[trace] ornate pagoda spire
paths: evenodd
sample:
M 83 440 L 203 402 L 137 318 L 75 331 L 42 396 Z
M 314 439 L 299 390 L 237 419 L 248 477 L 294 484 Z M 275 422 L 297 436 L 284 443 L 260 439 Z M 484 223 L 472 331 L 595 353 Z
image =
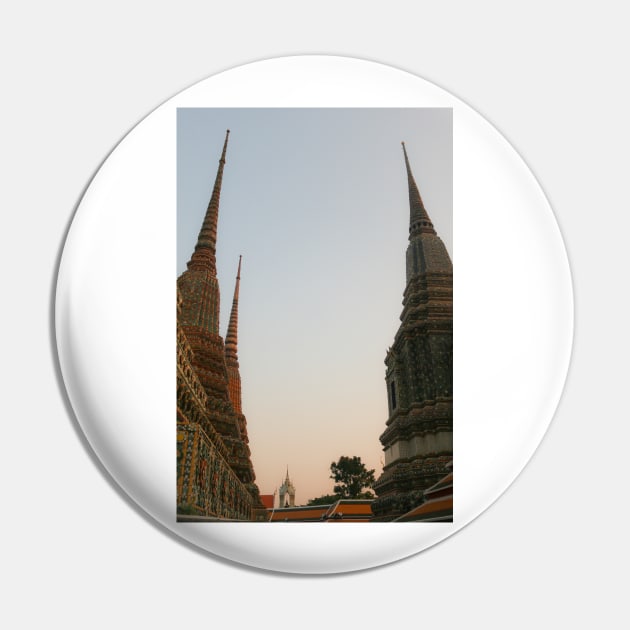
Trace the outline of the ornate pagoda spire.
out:
M 401 142 L 403 149 L 408 179 L 410 211 L 409 238 L 421 233 L 436 234 L 434 227 L 428 214 L 425 208 L 412 172 L 406 150 L 405 143 Z
M 446 475 L 453 456 L 452 293 L 452 263 L 443 242 L 437 234 L 421 199 L 403 142 L 403 149 L 408 179 L 410 214 L 409 240 L 406 251 L 406 287 L 404 292 L 400 326 L 385 358 L 389 417 L 380 440 L 383 447 L 385 463 L 382 474 L 373 486 L 378 498 L 371 505 L 376 520 L 387 521 L 402 517 L 422 501 L 423 492 Z
M 226 359 L 232 359 L 238 363 L 237 349 L 238 335 L 238 306 L 241 266 L 242 256 L 239 256 L 239 261 L 234 292 L 233 302 L 227 331 L 225 344 L 226 352 Z
M 190 420 L 190 424 L 198 424 L 208 438 L 216 433 L 225 450 L 224 458 L 228 467 L 250 496 L 254 517 L 261 510 L 260 514 L 266 515 L 255 481 L 255 476 L 247 437 L 246 420 L 240 409 L 240 379 L 234 344 L 231 360 L 227 358 L 224 341 L 219 332 L 220 294 L 216 268 L 217 225 L 221 187 L 229 134 L 227 130 L 213 189 L 199 234 L 196 246 L 186 269 L 177 280 L 178 297 L 180 302 L 177 314 L 178 331 L 187 342 L 190 353 L 189 366 L 205 394 L 205 404 Z M 227 477 L 211 490 L 217 494 L 206 494 L 209 475 L 202 475 L 200 471 L 196 476 L 204 487 L 199 490 L 198 495 L 209 497 L 216 503 L 222 495 L 230 505 L 229 510 L 234 510 L 235 496 L 232 491 L 227 492 Z M 192 413 L 189 401 L 185 401 L 182 413 L 188 412 Z M 238 510 L 248 509 L 244 501 Z M 202 458 L 197 460 L 205 465 L 207 461 Z M 196 402 L 200 402 L 201 397 L 197 395 Z M 206 508 L 210 511 L 216 508 L 212 507 Z
M 216 251 L 217 229 L 220 197 L 223 173 L 226 153 L 230 130 L 227 129 L 222 152 L 212 193 L 198 238 L 193 255 L 188 263 L 188 269 L 208 269 L 216 273 Z
M 402 144 L 408 180 L 409 201 L 410 207 L 409 240 L 406 257 L 406 273 L 407 283 L 418 279 L 420 274 L 428 272 L 443 272 L 452 273 L 452 264 L 443 243 L 436 232 L 421 197 L 414 177 L 410 165 L 404 141 Z
M 214 186 L 194 251 L 188 264 L 188 269 L 178 278 L 178 286 L 182 294 L 184 305 L 179 322 L 184 326 L 199 326 L 212 335 L 219 335 L 220 294 L 216 269 L 216 250 L 218 217 L 221 188 L 227 145 L 230 131 L 227 130 Z M 217 363 L 213 369 L 218 372 L 226 369 Z M 221 362 L 224 362 L 223 343 L 221 339 Z
M 227 372 L 229 397 L 235 410 L 238 414 L 242 415 L 241 383 L 237 353 L 238 331 L 238 305 L 242 256 L 239 256 L 239 261 L 231 313 L 226 336 L 225 345 L 225 356 Z M 247 433 L 244 418 L 241 424 L 241 433 L 245 440 Z

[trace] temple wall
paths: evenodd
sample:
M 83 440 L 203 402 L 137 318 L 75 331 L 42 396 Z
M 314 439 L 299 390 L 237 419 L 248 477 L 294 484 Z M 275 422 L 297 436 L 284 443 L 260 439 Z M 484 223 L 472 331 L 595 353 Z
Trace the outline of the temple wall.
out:
M 182 328 L 178 325 L 177 334 L 177 506 L 178 514 L 245 520 L 253 519 L 254 496 L 240 480 L 228 462 L 231 450 L 221 435 L 215 430 L 209 414 L 209 398 L 192 365 L 193 353 Z
M 232 470 L 213 442 L 197 423 L 177 422 L 177 503 L 180 511 L 184 510 L 188 513 L 229 519 L 250 520 L 252 516 L 254 499 Z

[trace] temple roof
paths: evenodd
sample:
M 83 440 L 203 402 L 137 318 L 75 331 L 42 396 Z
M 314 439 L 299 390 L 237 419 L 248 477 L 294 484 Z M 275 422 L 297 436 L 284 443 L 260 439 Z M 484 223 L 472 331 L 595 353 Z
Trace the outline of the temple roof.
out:
M 275 495 L 273 494 L 268 494 L 262 495 L 261 493 L 260 497 L 261 501 L 266 509 L 273 509 Z
M 275 522 L 289 521 L 298 522 L 303 522 L 307 521 L 316 522 L 366 522 L 370 521 L 373 515 L 371 509 L 372 500 L 358 500 L 342 499 L 332 504 L 317 506 L 308 506 L 284 508 L 278 508 L 274 510 L 267 510 L 271 512 L 269 520 Z
M 451 472 L 445 476 L 432 486 L 426 489 L 424 492 L 425 501 L 421 504 L 405 514 L 396 519 L 395 522 L 423 521 L 432 522 L 452 522 L 453 516 L 453 473 Z
M 425 495 L 429 498 L 431 498 L 436 495 L 440 492 L 446 489 L 452 489 L 453 485 L 453 472 L 449 473 L 449 474 L 432 486 L 425 491 Z
M 395 522 L 422 521 L 452 521 L 453 507 L 453 496 L 445 498 L 437 499 L 427 501 L 404 515 L 395 520 Z
M 371 520 L 373 516 L 371 508 L 372 500 L 359 500 L 343 499 L 332 505 L 324 517 L 331 522 L 367 522 Z
M 325 513 L 332 506 L 328 505 L 324 505 L 322 506 L 309 506 L 285 508 L 278 508 L 272 511 L 269 520 L 274 522 L 281 521 L 293 521 L 297 522 L 306 521 L 321 521 Z

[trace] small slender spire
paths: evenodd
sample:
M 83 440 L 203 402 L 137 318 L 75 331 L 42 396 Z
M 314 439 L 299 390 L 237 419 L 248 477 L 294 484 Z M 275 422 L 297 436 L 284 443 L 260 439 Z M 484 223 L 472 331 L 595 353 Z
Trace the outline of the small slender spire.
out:
M 226 153 L 230 130 L 227 129 L 222 152 L 212 193 L 198 238 L 195 250 L 188 264 L 188 268 L 199 267 L 204 267 L 216 272 L 216 251 L 217 229 L 220 197 L 223 173 L 225 162 Z
M 403 149 L 408 179 L 410 210 L 410 224 L 409 226 L 410 238 L 420 233 L 436 234 L 435 230 L 431 221 L 425 208 L 412 172 L 406 150 L 405 143 L 401 142 Z
M 238 325 L 238 305 L 242 256 L 239 256 L 239 261 L 234 292 L 232 307 L 225 342 L 225 349 L 226 359 L 230 359 L 237 360 Z

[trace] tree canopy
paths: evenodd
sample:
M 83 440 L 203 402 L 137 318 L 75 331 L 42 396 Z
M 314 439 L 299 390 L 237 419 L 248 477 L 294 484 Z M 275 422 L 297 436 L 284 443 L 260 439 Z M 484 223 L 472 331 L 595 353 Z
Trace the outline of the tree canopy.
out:
M 347 456 L 341 456 L 337 462 L 332 462 L 330 466 L 331 474 L 330 476 L 336 483 L 333 489 L 336 494 L 339 498 L 359 499 L 360 498 L 373 498 L 374 495 L 370 492 L 363 492 L 363 488 L 371 488 L 375 481 L 374 473 L 374 469 L 368 470 L 365 465 L 358 456 L 349 457 Z

